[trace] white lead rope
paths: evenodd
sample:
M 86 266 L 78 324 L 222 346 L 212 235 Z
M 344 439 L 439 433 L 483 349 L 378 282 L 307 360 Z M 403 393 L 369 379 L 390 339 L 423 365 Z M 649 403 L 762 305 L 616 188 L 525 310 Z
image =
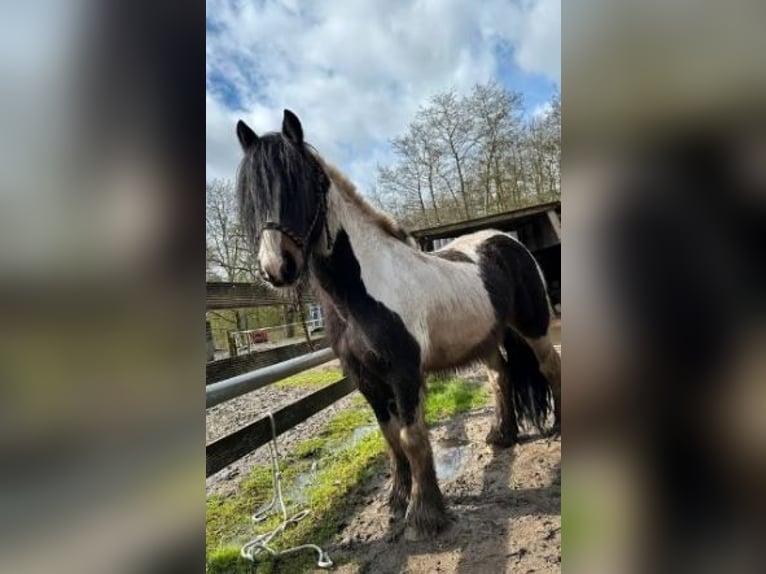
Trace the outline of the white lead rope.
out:
M 274 489 L 272 500 L 266 508 L 252 515 L 252 520 L 257 523 L 266 519 L 278 503 L 282 514 L 283 520 L 275 529 L 267 533 L 257 535 L 243 546 L 240 553 L 242 557 L 254 562 L 260 552 L 265 551 L 275 557 L 284 555 L 305 549 L 314 549 L 318 554 L 318 568 L 330 568 L 333 564 L 328 554 L 315 544 L 306 544 L 279 551 L 273 549 L 268 545 L 275 537 L 285 531 L 288 525 L 295 524 L 306 517 L 310 511 L 303 510 L 288 518 L 286 507 L 283 499 L 281 483 L 281 472 L 279 468 L 279 454 L 277 446 L 275 420 L 270 410 L 268 414 L 270 420 L 272 432 L 272 439 L 269 443 L 269 449 L 272 466 Z

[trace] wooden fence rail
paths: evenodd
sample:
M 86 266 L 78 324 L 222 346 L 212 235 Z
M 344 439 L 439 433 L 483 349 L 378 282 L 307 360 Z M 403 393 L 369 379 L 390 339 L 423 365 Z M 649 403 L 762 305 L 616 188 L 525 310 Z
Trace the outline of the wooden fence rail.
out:
M 278 363 L 313 351 L 306 341 L 272 348 L 210 362 L 206 364 L 206 384 L 210 384 L 244 373 L 260 368 Z M 323 337 L 312 341 L 315 351 L 327 347 L 327 341 Z
M 206 287 L 206 309 L 210 310 L 268 306 L 285 305 L 292 303 L 287 299 L 280 296 L 273 290 L 261 285 L 246 283 L 216 282 L 207 282 Z M 312 303 L 316 300 L 307 294 L 303 299 L 303 303 Z
M 267 416 L 213 442 L 206 447 L 206 476 L 210 476 L 268 442 L 272 436 L 271 419 Z M 277 437 L 355 390 L 355 384 L 349 378 L 344 378 L 274 412 L 273 415 Z
M 206 387 L 206 408 L 210 408 L 253 391 L 264 387 L 289 377 L 332 360 L 335 356 L 332 350 L 326 348 L 259 369 L 217 382 Z

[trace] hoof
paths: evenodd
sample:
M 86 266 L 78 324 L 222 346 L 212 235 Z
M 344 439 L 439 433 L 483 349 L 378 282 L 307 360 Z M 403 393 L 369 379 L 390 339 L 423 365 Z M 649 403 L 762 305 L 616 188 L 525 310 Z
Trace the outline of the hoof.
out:
M 415 542 L 428 539 L 428 537 L 422 533 L 421 533 L 412 526 L 407 526 L 404 531 L 404 540 L 411 542 Z
M 501 431 L 497 428 L 493 427 L 485 438 L 487 444 L 501 448 L 508 448 L 513 446 L 517 441 L 517 435 Z
M 388 529 L 384 536 L 384 541 L 391 543 L 396 542 L 400 540 L 404 534 L 405 530 L 405 525 L 401 521 L 397 521 L 391 518 L 389 522 Z
M 448 529 L 451 523 L 448 517 L 445 515 L 443 520 L 433 521 L 426 525 L 420 524 L 416 522 L 408 523 L 404 530 L 403 536 L 406 541 L 415 542 L 433 539 Z
M 388 498 L 388 505 L 391 516 L 395 520 L 402 520 L 405 516 L 409 502 L 408 498 L 400 493 L 392 492 Z
M 450 524 L 450 519 L 441 501 L 438 505 L 428 506 L 422 505 L 411 506 L 407 512 L 404 536 L 405 540 L 412 541 L 425 540 L 433 538 L 445 530 Z

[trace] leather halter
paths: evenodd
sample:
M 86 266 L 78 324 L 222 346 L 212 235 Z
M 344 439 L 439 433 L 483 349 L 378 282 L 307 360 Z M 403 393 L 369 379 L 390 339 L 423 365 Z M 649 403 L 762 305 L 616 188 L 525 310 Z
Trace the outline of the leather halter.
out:
M 332 250 L 332 241 L 326 216 L 327 212 L 326 196 L 330 186 L 328 176 L 319 165 L 320 175 L 317 196 L 317 206 L 308 230 L 304 236 L 300 236 L 288 227 L 281 223 L 269 220 L 264 223 L 257 239 L 256 245 L 260 244 L 261 237 L 264 231 L 269 230 L 276 230 L 288 236 L 298 247 L 301 251 L 305 261 L 314 242 L 314 235 L 321 217 L 323 219 L 322 224 L 325 230 L 328 249 Z M 258 271 L 263 274 L 257 258 L 256 263 Z

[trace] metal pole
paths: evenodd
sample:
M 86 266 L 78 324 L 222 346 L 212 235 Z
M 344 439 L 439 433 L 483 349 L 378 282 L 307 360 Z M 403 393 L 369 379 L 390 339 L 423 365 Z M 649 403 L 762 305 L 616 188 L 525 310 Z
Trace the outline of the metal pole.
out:
M 226 401 L 258 389 L 285 378 L 332 360 L 334 356 L 332 349 L 328 348 L 297 357 L 272 365 L 233 377 L 206 386 L 206 409 Z

